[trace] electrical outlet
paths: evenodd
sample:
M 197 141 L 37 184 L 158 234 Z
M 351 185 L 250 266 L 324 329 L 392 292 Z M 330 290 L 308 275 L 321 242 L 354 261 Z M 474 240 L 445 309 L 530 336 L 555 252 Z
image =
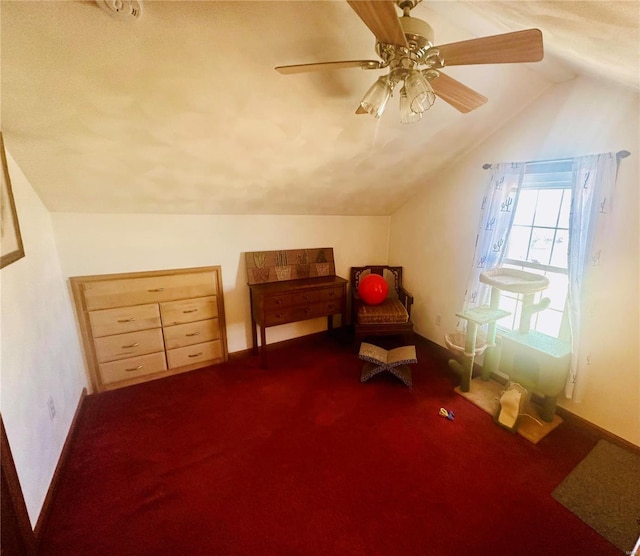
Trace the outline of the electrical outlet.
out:
M 49 413 L 50 420 L 54 420 L 56 413 L 55 405 L 52 397 L 50 396 L 47 401 L 47 405 Z
M 441 317 L 440 315 L 436 315 L 435 320 L 435 324 L 436 326 L 440 326 L 441 324 Z

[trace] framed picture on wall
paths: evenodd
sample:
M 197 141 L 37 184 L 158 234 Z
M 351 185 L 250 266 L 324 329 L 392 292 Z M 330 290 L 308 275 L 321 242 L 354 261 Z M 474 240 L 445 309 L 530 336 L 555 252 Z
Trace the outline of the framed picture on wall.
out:
M 2 134 L 0 131 L 0 145 L 2 165 L 2 178 L 0 204 L 0 249 L 1 253 L 0 262 L 0 268 L 3 268 L 9 264 L 25 256 L 13 194 L 11 184 Z

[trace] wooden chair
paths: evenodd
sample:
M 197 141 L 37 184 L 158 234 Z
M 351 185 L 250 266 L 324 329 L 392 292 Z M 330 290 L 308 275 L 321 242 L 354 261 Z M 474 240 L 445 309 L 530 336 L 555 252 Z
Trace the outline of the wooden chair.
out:
M 405 341 L 411 343 L 413 335 L 413 324 L 410 319 L 413 296 L 402 287 L 402 267 L 382 265 L 369 265 L 360 267 L 351 267 L 350 280 L 352 316 L 352 323 L 354 330 L 354 342 L 358 345 L 363 339 L 373 336 L 403 336 Z M 367 305 L 358 297 L 358 286 L 361 279 L 371 273 L 377 274 L 385 278 L 389 286 L 389 292 L 385 301 L 379 305 Z

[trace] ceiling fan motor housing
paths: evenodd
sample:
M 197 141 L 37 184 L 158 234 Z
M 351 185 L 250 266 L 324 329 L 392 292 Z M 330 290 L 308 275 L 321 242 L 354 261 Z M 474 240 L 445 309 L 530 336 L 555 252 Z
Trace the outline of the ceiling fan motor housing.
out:
M 434 32 L 431 26 L 422 20 L 408 16 L 404 16 L 399 18 L 401 26 L 409 44 L 411 50 L 421 50 L 433 46 L 434 42 Z
M 428 68 L 437 67 L 443 67 L 443 63 L 439 58 L 439 53 L 433 48 L 434 34 L 432 27 L 425 21 L 407 15 L 398 18 L 407 41 L 408 46 L 395 45 L 378 42 L 376 46 L 376 51 L 383 61 L 382 67 L 390 66 L 393 81 L 399 81 L 418 65 L 426 64 Z

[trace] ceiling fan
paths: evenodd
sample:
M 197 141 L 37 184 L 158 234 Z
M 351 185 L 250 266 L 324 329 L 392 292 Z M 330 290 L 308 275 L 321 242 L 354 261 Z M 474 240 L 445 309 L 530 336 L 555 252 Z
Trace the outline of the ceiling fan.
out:
M 424 111 L 432 106 L 437 96 L 461 112 L 467 113 L 483 105 L 489 99 L 443 73 L 441 69 L 447 66 L 485 64 L 536 62 L 543 59 L 542 33 L 537 28 L 434 46 L 434 32 L 430 25 L 424 21 L 410 16 L 410 11 L 422 0 L 347 0 L 350 6 L 376 37 L 376 52 L 381 60 L 356 60 L 279 66 L 275 68 L 280 73 L 287 74 L 358 67 L 367 70 L 390 68 L 388 74 L 381 76 L 367 92 L 356 110 L 356 114 L 370 114 L 377 118 L 381 116 L 395 87 L 400 83 L 400 120 L 404 123 L 412 123 L 420 120 Z M 403 11 L 403 16 L 398 18 L 394 3 Z

